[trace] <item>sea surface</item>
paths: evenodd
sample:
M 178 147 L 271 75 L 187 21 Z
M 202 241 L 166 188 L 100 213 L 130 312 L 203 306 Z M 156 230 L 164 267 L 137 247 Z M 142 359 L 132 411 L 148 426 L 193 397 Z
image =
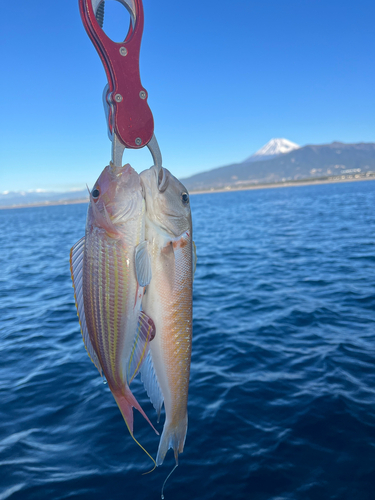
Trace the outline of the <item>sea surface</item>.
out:
M 198 262 L 194 285 L 194 334 L 189 403 L 189 426 L 184 453 L 180 457 L 180 464 L 165 486 L 165 500 L 326 500 L 373 500 L 375 496 L 375 181 L 199 195 L 191 197 Z M 86 205 L 0 210 L 0 500 L 146 500 L 159 499 L 162 483 L 175 463 L 171 450 L 163 466 L 146 476 L 153 463 L 132 440 L 114 400 L 85 351 L 76 313 L 69 269 L 69 249 L 84 234 Z M 159 439 L 136 411 L 135 436 L 152 455 L 156 454 Z M 134 382 L 134 393 L 156 425 L 156 415 L 139 381 Z

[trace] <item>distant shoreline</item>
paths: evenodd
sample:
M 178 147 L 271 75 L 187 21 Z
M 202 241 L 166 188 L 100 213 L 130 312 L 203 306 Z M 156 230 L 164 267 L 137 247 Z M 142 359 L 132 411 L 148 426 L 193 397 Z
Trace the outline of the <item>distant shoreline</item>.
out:
M 290 187 L 297 187 L 311 185 L 342 183 L 362 181 L 368 181 L 375 180 L 375 175 L 370 177 L 353 178 L 339 179 L 327 179 L 317 178 L 316 180 L 310 179 L 303 180 L 297 181 L 291 181 L 272 183 L 259 184 L 255 185 L 237 186 L 233 186 L 225 188 L 195 191 L 189 191 L 190 195 L 201 194 L 209 194 L 227 192 L 244 191 L 251 190 L 268 189 Z
M 8 206 L 0 206 L 0 210 L 12 209 L 31 208 L 37 208 L 49 206 L 71 205 L 78 204 L 88 203 L 89 199 L 79 199 L 75 200 L 63 200 L 59 201 L 43 202 L 39 202 L 31 204 L 16 205 Z
M 206 194 L 253 190 L 268 189 L 314 185 L 344 183 L 363 181 L 370 181 L 375 180 L 375 176 L 369 177 L 352 178 L 338 179 L 326 179 L 322 178 L 301 180 L 299 181 L 291 181 L 241 186 L 233 186 L 224 188 L 214 189 L 195 191 L 191 191 L 189 195 Z M 75 200 L 66 200 L 46 202 L 41 202 L 30 204 L 7 206 L 0 206 L 0 210 L 30 208 L 37 208 L 49 206 L 71 205 L 88 203 L 89 199 L 79 199 Z

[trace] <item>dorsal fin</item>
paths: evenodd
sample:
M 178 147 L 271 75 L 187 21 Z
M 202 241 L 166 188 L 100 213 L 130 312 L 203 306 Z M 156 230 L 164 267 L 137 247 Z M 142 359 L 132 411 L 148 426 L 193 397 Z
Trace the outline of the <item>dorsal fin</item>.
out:
M 83 237 L 73 246 L 70 252 L 70 264 L 71 276 L 75 293 L 74 294 L 78 317 L 81 328 L 82 338 L 89 356 L 101 375 L 102 375 L 102 368 L 99 361 L 90 339 L 87 327 L 84 309 L 83 292 L 83 261 L 85 245 L 85 237 Z

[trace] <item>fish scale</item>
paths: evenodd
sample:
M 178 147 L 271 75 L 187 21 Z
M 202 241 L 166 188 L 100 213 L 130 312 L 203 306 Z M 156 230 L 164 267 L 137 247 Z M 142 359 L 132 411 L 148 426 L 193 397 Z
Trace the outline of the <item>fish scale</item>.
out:
M 191 298 L 187 292 L 192 286 L 191 268 L 187 274 L 185 262 L 191 262 L 191 240 L 188 246 L 189 250 L 185 252 L 179 249 L 175 253 L 175 260 L 174 279 L 172 283 L 172 301 L 170 293 L 161 293 L 160 300 L 163 312 L 162 319 L 164 327 L 162 341 L 165 365 L 169 383 L 169 388 L 171 395 L 171 408 L 169 425 L 173 428 L 178 426 L 186 417 L 186 411 L 188 395 L 188 385 L 190 373 L 191 347 L 191 333 L 192 303 Z M 164 270 L 161 265 L 158 270 L 158 278 L 161 280 Z M 153 353 L 153 344 L 150 349 Z M 179 259 L 178 252 L 182 254 Z M 181 451 L 181 443 L 178 450 Z
M 87 247 L 92 249 L 92 254 L 88 250 L 85 258 L 87 263 L 84 267 L 84 281 L 90 282 L 90 295 L 85 297 L 85 308 L 89 318 L 94 316 L 95 320 L 92 325 L 95 335 L 95 339 L 100 352 L 99 357 L 101 364 L 107 375 L 108 383 L 112 382 L 115 389 L 122 385 L 123 371 L 123 352 L 125 345 L 125 338 L 120 339 L 119 330 L 123 322 L 123 317 L 129 315 L 134 305 L 134 299 L 136 291 L 136 282 L 134 277 L 133 281 L 129 276 L 128 254 L 125 245 L 118 241 L 112 242 L 105 232 L 98 233 L 93 235 L 88 235 Z M 135 326 L 137 318 L 134 318 L 133 323 L 130 327 Z

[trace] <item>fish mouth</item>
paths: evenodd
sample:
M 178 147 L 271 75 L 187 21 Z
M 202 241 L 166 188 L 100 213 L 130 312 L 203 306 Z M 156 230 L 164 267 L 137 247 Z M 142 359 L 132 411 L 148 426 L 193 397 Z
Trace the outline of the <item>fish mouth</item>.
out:
M 125 166 L 119 167 L 115 166 L 111 161 L 109 167 L 108 165 L 108 170 L 110 174 L 113 178 L 117 178 L 127 173 L 129 173 L 130 174 L 133 169 L 129 163 L 124 165 Z

